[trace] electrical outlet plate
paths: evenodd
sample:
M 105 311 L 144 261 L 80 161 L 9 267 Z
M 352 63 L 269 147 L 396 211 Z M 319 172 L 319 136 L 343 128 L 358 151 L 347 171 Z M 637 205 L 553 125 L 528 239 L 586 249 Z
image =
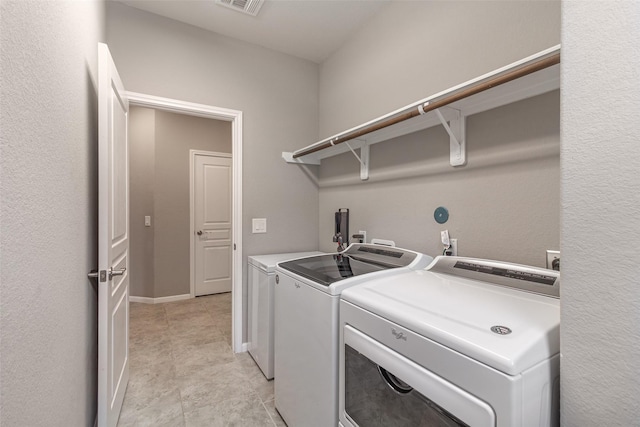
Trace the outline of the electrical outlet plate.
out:
M 450 239 L 450 246 L 451 256 L 457 256 L 458 254 L 458 239 L 452 239 L 454 238 Z
M 546 253 L 546 268 L 548 269 L 552 269 L 552 264 L 554 260 L 555 259 L 559 259 L 560 257 L 560 251 L 556 250 L 547 250 Z

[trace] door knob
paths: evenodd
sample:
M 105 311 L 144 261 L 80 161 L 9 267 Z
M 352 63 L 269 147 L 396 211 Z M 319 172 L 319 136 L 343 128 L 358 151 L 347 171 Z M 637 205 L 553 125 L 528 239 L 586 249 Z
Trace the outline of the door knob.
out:
M 201 231 L 200 229 L 198 232 L 197 230 L 197 235 L 201 236 L 203 233 L 202 229 Z
M 122 276 L 126 272 L 126 268 L 123 268 L 119 270 L 114 270 L 112 266 L 109 271 L 109 280 L 113 280 L 111 279 L 115 276 Z
M 103 270 L 99 271 L 99 272 L 96 270 L 92 270 L 88 273 L 88 277 L 92 279 L 94 278 L 99 279 L 100 282 L 106 282 L 107 271 Z

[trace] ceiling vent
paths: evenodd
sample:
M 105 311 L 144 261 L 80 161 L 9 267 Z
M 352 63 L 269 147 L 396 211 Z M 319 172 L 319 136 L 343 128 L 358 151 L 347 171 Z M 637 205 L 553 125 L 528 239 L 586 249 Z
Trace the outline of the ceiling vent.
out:
M 217 3 L 223 6 L 230 8 L 239 12 L 254 16 L 257 15 L 261 7 L 265 0 L 217 0 Z

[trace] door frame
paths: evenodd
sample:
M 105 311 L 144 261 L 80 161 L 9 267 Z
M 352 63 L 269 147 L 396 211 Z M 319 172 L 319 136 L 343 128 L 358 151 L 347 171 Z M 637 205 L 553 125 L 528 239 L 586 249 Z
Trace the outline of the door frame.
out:
M 189 154 L 190 194 L 190 268 L 190 294 L 191 298 L 195 298 L 195 242 L 196 242 L 194 234 L 195 228 L 195 181 L 194 177 L 195 165 L 195 157 L 199 155 L 210 157 L 231 158 L 233 167 L 233 154 L 227 153 L 198 150 L 190 149 Z M 232 269 L 232 290 L 233 288 L 233 280 L 234 272 Z M 232 215 L 232 229 L 233 229 L 235 217 L 234 219 Z M 234 243 L 232 236 L 232 247 Z
M 130 105 L 150 108 L 182 114 L 231 122 L 232 132 L 232 240 L 234 247 L 232 261 L 232 350 L 237 353 L 246 351 L 246 344 L 242 342 L 243 320 L 243 307 L 242 244 L 242 151 L 243 142 L 242 125 L 243 115 L 242 111 L 160 97 L 133 92 L 127 92 Z M 190 293 L 193 297 L 193 287 Z M 193 232 L 190 237 L 193 239 Z

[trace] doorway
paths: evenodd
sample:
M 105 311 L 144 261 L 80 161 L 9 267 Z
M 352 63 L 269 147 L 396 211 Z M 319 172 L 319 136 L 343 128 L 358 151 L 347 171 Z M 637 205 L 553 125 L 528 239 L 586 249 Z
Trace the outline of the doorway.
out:
M 127 92 L 131 106 L 142 107 L 185 115 L 230 122 L 231 128 L 231 170 L 230 174 L 231 188 L 231 210 L 230 239 L 231 257 L 230 276 L 232 296 L 232 347 L 234 352 L 241 352 L 246 350 L 245 346 L 242 341 L 243 320 L 242 303 L 243 299 L 242 286 L 242 185 L 242 112 L 213 106 L 192 103 L 131 92 Z M 191 222 L 191 248 L 193 248 L 194 224 Z M 187 294 L 183 297 L 195 296 Z M 193 283 L 193 276 L 190 281 Z

